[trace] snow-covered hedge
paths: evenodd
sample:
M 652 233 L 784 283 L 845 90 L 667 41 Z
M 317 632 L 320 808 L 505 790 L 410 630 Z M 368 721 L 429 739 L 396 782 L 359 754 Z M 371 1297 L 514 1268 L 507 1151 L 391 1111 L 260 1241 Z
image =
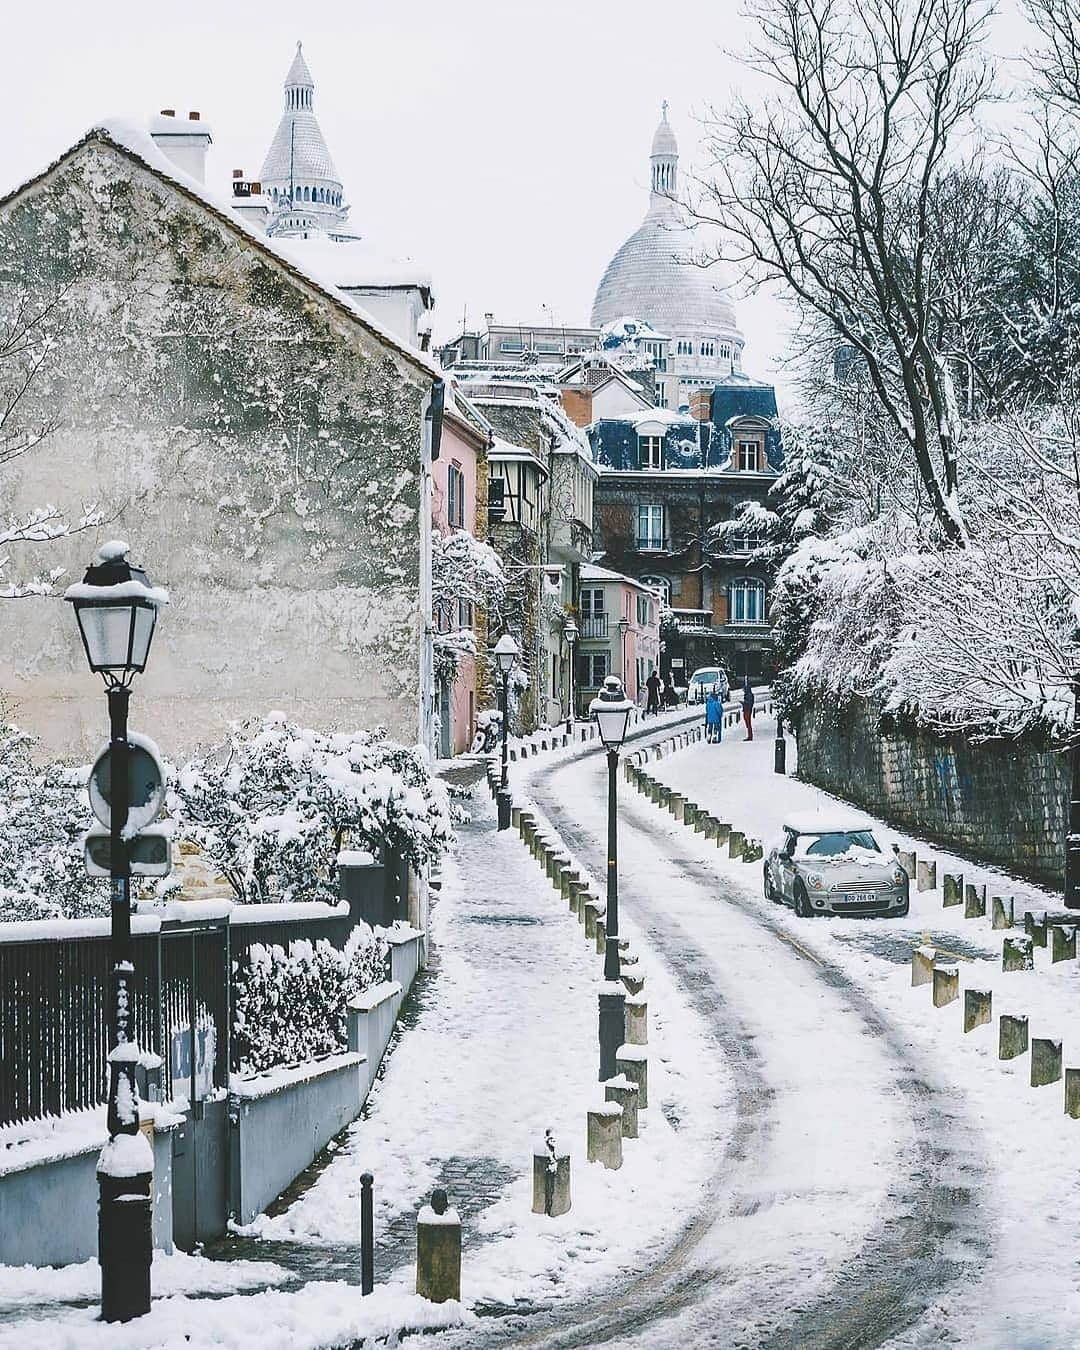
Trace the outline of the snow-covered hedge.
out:
M 168 795 L 178 835 L 192 840 L 226 878 L 239 901 L 251 903 L 282 900 L 337 900 L 336 855 L 342 847 L 390 850 L 419 867 L 437 859 L 453 838 L 443 785 L 433 777 L 422 754 L 391 741 L 381 732 L 321 733 L 292 724 L 279 712 L 234 727 L 225 745 L 193 759 L 180 769 Z
M 243 1072 L 255 1072 L 342 1051 L 347 1048 L 347 1010 L 350 999 L 384 979 L 388 947 L 382 935 L 363 924 L 356 926 L 342 952 L 324 940 L 291 942 L 287 951 L 279 945 L 254 944 L 243 961 L 233 963 L 233 1044 Z

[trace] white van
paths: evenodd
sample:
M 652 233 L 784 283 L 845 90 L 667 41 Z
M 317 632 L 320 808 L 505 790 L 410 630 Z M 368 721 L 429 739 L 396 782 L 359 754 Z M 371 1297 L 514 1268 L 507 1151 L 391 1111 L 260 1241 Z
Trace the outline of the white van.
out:
M 730 695 L 728 679 L 723 669 L 716 667 L 704 667 L 694 671 L 690 678 L 687 695 L 687 703 L 703 702 L 709 693 L 715 691 L 722 702 Z

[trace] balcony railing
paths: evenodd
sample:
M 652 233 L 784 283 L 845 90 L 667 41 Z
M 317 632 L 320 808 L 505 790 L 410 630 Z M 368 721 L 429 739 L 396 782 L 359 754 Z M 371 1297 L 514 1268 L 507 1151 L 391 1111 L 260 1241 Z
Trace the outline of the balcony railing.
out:
M 673 609 L 672 612 L 681 629 L 696 628 L 708 628 L 712 626 L 712 614 L 710 610 L 690 609 Z
M 584 616 L 581 622 L 581 638 L 586 639 L 606 639 L 608 635 L 608 618 L 607 614 Z

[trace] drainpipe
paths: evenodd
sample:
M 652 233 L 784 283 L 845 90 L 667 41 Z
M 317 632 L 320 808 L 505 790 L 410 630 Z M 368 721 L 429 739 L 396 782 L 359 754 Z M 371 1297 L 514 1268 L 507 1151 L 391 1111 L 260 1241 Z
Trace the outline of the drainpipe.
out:
M 420 679 L 418 722 L 419 741 L 434 758 L 436 753 L 434 741 L 434 707 L 435 695 L 433 645 L 434 631 L 432 611 L 432 513 L 433 493 L 432 462 L 439 454 L 445 393 L 443 380 L 435 380 L 423 403 L 421 451 L 420 553 L 419 600 L 421 624 Z

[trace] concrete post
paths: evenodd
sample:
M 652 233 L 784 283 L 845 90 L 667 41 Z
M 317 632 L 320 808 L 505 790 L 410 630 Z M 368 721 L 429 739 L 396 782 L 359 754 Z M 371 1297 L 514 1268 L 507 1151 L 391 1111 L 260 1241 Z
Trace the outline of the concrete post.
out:
M 691 826 L 695 824 L 699 810 L 698 806 L 694 803 L 684 799 L 681 819 L 684 824 Z
M 621 970 L 620 979 L 628 995 L 632 997 L 641 996 L 645 986 L 644 973 L 638 968 L 625 969 Z
M 717 829 L 716 842 L 718 847 L 726 847 L 728 844 L 732 827 L 728 822 L 717 821 Z
M 922 892 L 935 890 L 937 886 L 937 860 L 925 860 L 919 859 L 917 863 L 917 891 Z
M 511 827 L 515 830 L 520 831 L 521 812 L 521 808 L 517 806 L 511 806 Z
M 616 1069 L 618 1074 L 623 1075 L 638 1086 L 638 1108 L 643 1111 L 648 1105 L 648 1052 L 645 1046 L 625 1044 L 619 1048 L 616 1060 Z
M 912 950 L 911 969 L 911 987 L 917 987 L 932 983 L 936 954 L 936 950 L 931 946 L 921 946 Z
M 953 964 L 935 965 L 933 973 L 933 1003 L 935 1007 L 944 1007 L 959 997 L 959 970 L 957 965 Z
M 1002 957 L 1002 970 L 1006 972 L 1032 970 L 1034 966 L 1032 938 L 1026 936 L 1016 935 L 1003 938 Z
M 987 990 L 968 989 L 964 990 L 964 1010 L 963 1027 L 964 1033 L 968 1033 L 981 1026 L 991 1022 L 992 992 Z
M 606 952 L 606 924 L 603 919 L 598 918 L 596 924 L 596 950 L 597 954 L 603 956 Z
M 728 850 L 729 858 L 733 860 L 737 860 L 742 858 L 745 846 L 745 836 L 743 832 L 737 830 L 731 829 L 728 838 Z
M 549 1128 L 543 1140 L 537 1142 L 533 1151 L 533 1195 L 532 1212 L 558 1218 L 571 1210 L 571 1177 L 569 1152 L 557 1148 L 552 1132 Z
M 626 1043 L 632 1045 L 646 1045 L 648 1040 L 648 1004 L 645 995 L 639 995 L 627 997 L 625 1004 L 625 1016 L 626 1020 L 625 1035 Z
M 1014 922 L 1014 899 L 997 896 L 993 896 L 991 903 L 992 929 L 996 931 L 1011 928 Z
M 910 880 L 915 882 L 916 878 L 916 865 L 917 859 L 914 851 L 896 850 L 896 857 L 899 864 L 907 873 Z
M 1045 911 L 1040 915 L 1027 911 L 1024 916 L 1024 924 L 1025 932 L 1030 938 L 1034 946 L 1043 948 L 1047 947 L 1047 917 Z
M 568 902 L 570 898 L 572 883 L 580 881 L 580 873 L 572 868 L 568 868 L 563 871 L 561 879 L 560 889 L 563 900 Z
M 986 890 L 985 885 L 978 886 L 968 883 L 964 890 L 964 915 L 965 919 L 985 917 L 986 909 Z
M 621 1131 L 623 1138 L 638 1139 L 638 1084 L 620 1075 L 604 1083 L 606 1101 L 621 1106 Z
M 1065 1072 L 1065 1096 L 1064 1109 L 1066 1114 L 1075 1119 L 1080 1119 L 1080 1069 L 1068 1068 Z
M 597 922 L 601 914 L 606 912 L 604 908 L 594 900 L 586 904 L 584 910 L 585 939 L 595 942 L 596 938 Z
M 433 1302 L 459 1301 L 461 1296 L 461 1225 L 457 1210 L 448 1207 L 446 1192 L 437 1188 L 432 1195 L 431 1203 L 420 1210 L 417 1221 L 417 1262 L 416 1293 Z
M 1075 926 L 1055 924 L 1051 926 L 1052 938 L 1051 959 L 1052 963 L 1068 960 L 1075 960 L 1077 953 L 1077 931 Z
M 1043 1038 L 1031 1038 L 1031 1062 L 1030 1083 L 1032 1087 L 1046 1085 L 1059 1081 L 1062 1076 L 1062 1041 Z
M 999 1060 L 1009 1060 L 1027 1052 L 1029 1043 L 1028 1017 L 1024 1016 L 1001 1015 L 999 1019 Z
M 962 901 L 963 893 L 963 875 L 946 873 L 943 876 L 943 907 L 951 907 L 959 905 Z
M 714 816 L 710 815 L 706 817 L 704 831 L 706 842 L 714 842 L 717 837 L 719 823 Z
M 587 1158 L 590 1163 L 599 1162 L 606 1168 L 617 1170 L 622 1167 L 622 1107 L 615 1103 L 609 1102 L 587 1112 Z
M 668 808 L 677 819 L 681 818 L 683 803 L 683 795 L 673 791 L 668 794 L 667 804 Z

